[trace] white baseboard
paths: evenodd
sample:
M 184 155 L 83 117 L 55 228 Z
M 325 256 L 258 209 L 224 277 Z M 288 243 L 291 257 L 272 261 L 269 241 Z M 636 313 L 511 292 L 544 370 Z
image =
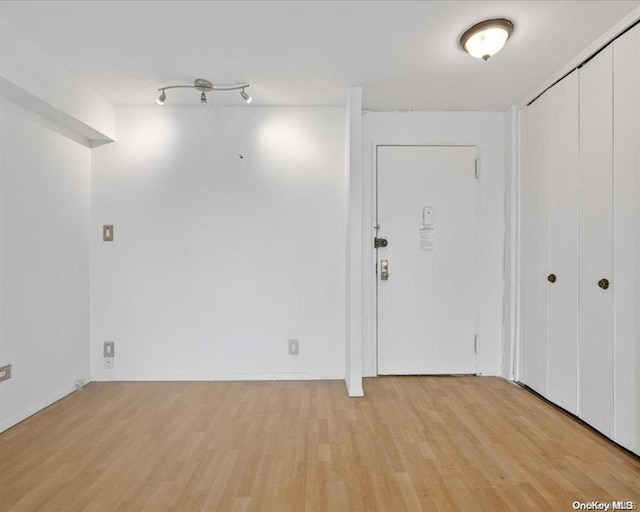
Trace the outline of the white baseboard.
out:
M 495 376 L 504 377 L 503 373 L 501 368 L 484 368 L 486 369 L 478 370 L 477 375 L 480 376 Z
M 344 376 L 326 375 L 321 375 L 305 373 L 252 373 L 248 374 L 225 374 L 203 375 L 176 375 L 158 374 L 142 375 L 120 374 L 112 376 L 96 375 L 91 378 L 91 382 L 138 382 L 161 381 L 269 381 L 316 380 L 343 380 Z
M 0 433 L 12 427 L 31 416 L 37 413 L 61 399 L 76 391 L 75 384 L 70 384 L 48 396 L 44 399 L 5 420 L 0 423 Z
M 480 376 L 498 376 L 506 378 L 509 380 L 514 380 L 503 375 L 502 369 L 496 368 L 489 368 L 487 369 L 478 370 L 477 375 Z M 378 375 L 374 373 L 369 372 L 364 374 L 363 377 L 377 377 Z

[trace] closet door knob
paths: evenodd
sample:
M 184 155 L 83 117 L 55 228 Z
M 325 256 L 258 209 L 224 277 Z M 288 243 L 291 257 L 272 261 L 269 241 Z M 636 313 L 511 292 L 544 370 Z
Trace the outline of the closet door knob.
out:
M 605 290 L 609 288 L 609 281 L 605 278 L 602 279 L 598 281 L 598 285 L 600 288 Z
M 551 283 L 555 283 L 557 279 L 556 275 L 552 273 L 547 276 L 547 280 Z

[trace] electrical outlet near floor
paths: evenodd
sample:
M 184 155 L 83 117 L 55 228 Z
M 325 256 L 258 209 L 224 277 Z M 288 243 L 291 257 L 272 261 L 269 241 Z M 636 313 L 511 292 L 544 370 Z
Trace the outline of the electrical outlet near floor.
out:
M 2 381 L 7 380 L 11 378 L 11 369 L 12 371 L 11 364 L 10 364 L 0 367 L 0 381 Z
M 103 344 L 104 369 L 113 369 L 114 367 L 115 346 L 115 342 L 111 341 L 106 341 Z
M 289 355 L 293 355 L 295 356 L 299 355 L 299 340 L 297 339 L 290 339 L 289 342 L 289 346 L 288 351 Z

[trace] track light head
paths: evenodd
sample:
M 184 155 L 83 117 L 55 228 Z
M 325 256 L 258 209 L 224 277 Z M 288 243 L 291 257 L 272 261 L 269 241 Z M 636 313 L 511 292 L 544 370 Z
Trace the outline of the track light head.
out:
M 244 99 L 247 104 L 250 104 L 252 101 L 252 97 L 246 93 L 244 88 L 243 87 L 240 93 L 241 97 Z
M 201 104 L 206 105 L 207 103 L 207 98 L 205 93 L 204 90 L 201 94 L 200 99 Z
M 163 89 L 160 95 L 157 99 L 157 103 L 160 105 L 162 105 L 165 103 L 166 99 L 166 95 L 164 90 Z

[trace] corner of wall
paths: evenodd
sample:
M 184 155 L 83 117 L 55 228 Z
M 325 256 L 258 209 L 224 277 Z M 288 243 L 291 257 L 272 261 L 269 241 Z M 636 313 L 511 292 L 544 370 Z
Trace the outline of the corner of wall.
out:
M 346 260 L 345 287 L 346 298 L 345 309 L 345 336 L 346 364 L 345 379 L 349 397 L 363 396 L 362 379 L 362 361 L 363 357 L 362 344 L 363 307 L 362 292 L 362 145 L 362 87 L 353 87 L 349 89 L 346 106 L 345 147 L 345 161 L 347 196 Z

